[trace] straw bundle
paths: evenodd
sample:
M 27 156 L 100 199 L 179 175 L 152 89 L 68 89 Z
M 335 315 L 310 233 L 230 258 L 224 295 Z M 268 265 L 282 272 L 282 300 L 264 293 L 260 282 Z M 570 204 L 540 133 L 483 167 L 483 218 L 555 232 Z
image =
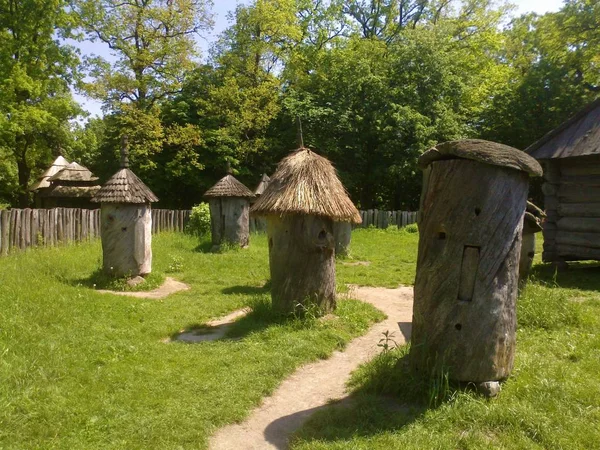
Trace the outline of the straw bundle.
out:
M 360 214 L 350 199 L 335 170 L 330 161 L 306 148 L 300 148 L 281 161 L 267 188 L 262 195 L 251 208 L 251 212 L 260 215 L 274 215 L 283 216 L 295 214 L 313 215 L 331 218 L 335 221 L 343 221 L 357 223 L 361 223 Z

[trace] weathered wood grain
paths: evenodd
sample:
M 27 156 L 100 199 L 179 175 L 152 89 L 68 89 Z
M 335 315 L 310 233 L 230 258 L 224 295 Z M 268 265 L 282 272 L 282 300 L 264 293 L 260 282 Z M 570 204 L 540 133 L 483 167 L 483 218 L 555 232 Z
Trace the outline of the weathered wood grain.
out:
M 600 249 L 600 233 L 586 232 L 564 231 L 560 231 L 556 236 L 556 243 L 574 246 L 587 247 L 592 248 L 596 248 Z
M 249 246 L 249 210 L 250 206 L 248 198 L 222 197 L 209 198 L 209 203 L 211 219 L 211 234 L 213 251 L 218 251 L 222 244 L 228 243 L 232 245 L 238 245 L 243 248 Z
M 443 368 L 448 370 L 453 380 L 481 382 L 505 379 L 512 370 L 515 346 L 516 306 L 521 235 L 528 188 L 528 174 L 513 169 L 498 167 L 467 160 L 436 161 L 432 164 L 420 214 L 420 233 L 414 303 L 411 360 L 414 368 L 421 373 Z
M 317 306 L 323 314 L 336 308 L 335 258 L 335 244 L 333 232 L 333 222 L 327 218 L 298 215 L 281 218 L 274 216 L 268 216 L 268 239 L 271 282 L 271 295 L 274 309 L 282 313 L 298 312 L 312 304 Z
M 565 217 L 600 218 L 600 202 L 594 203 L 572 203 L 568 204 L 566 203 L 558 205 L 558 213 L 561 217 Z
M 596 248 L 577 246 L 561 244 L 557 244 L 556 247 L 558 255 L 565 261 L 590 260 L 600 260 L 600 249 Z
M 568 217 L 564 217 L 557 221 L 558 230 L 562 232 L 563 231 L 586 232 L 596 233 L 600 233 L 600 218 L 590 218 Z

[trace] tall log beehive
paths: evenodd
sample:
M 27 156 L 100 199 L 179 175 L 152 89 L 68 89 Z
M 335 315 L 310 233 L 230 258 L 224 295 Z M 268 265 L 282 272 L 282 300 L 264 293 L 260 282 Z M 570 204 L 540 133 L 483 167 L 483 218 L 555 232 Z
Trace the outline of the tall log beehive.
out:
M 521 236 L 528 191 L 529 175 L 540 176 L 542 171 L 538 163 L 523 152 L 510 147 L 482 140 L 463 140 L 443 143 L 424 153 L 418 161 L 424 172 L 424 181 L 419 218 L 419 242 L 411 344 L 411 362 L 417 371 L 425 373 L 435 370 L 447 370 L 452 380 L 482 382 L 502 380 L 510 374 L 514 357 L 519 258 L 521 249 Z
M 307 309 L 311 305 L 316 305 L 321 313 L 332 311 L 336 305 L 334 221 L 361 223 L 360 215 L 348 196 L 331 163 L 325 158 L 302 146 L 281 161 L 267 188 L 252 207 L 252 214 L 266 216 L 271 280 L 271 295 L 274 309 L 286 314 Z
M 103 269 L 105 273 L 115 277 L 146 275 L 151 272 L 152 259 L 151 234 L 152 224 L 151 203 L 159 201 L 155 195 L 128 167 L 127 154 L 122 154 L 121 169 L 110 178 L 95 195 L 92 201 L 100 204 L 101 210 L 101 235 L 103 254 Z
M 228 174 L 220 180 L 205 193 L 204 197 L 208 199 L 210 208 L 211 224 L 212 251 L 218 251 L 223 243 L 227 243 L 233 245 L 237 245 L 243 248 L 249 246 L 249 222 L 250 200 L 254 198 L 254 194 L 243 184 L 230 174 Z

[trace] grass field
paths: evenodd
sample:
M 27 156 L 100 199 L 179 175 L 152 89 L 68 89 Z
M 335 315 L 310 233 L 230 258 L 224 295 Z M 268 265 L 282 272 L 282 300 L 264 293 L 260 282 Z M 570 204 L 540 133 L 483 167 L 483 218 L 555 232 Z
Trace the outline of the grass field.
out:
M 100 262 L 100 243 L 34 250 L 0 259 L 0 449 L 204 448 L 214 429 L 244 418 L 280 381 L 305 362 L 327 357 L 383 316 L 367 304 L 348 299 L 340 300 L 337 321 L 322 321 L 310 317 L 300 320 L 282 320 L 272 314 L 269 306 L 267 249 L 265 236 L 252 236 L 251 248 L 218 254 L 204 253 L 209 244 L 181 234 L 163 234 L 154 238 L 155 281 L 168 274 L 191 285 L 191 289 L 158 301 L 99 294 L 91 288 Z M 357 370 L 349 384 L 357 399 L 352 407 L 334 407 L 317 415 L 294 436 L 293 449 L 464 448 L 600 448 L 600 267 L 584 263 L 557 277 L 541 263 L 534 268 L 536 278 L 518 302 L 519 329 L 515 370 L 498 398 L 489 401 L 468 392 L 448 390 L 443 400 L 432 406 L 427 399 L 433 388 L 419 385 L 402 370 L 408 347 L 393 350 Z M 393 287 L 414 282 L 417 236 L 403 231 L 358 230 L 354 233 L 350 260 L 338 261 L 338 284 L 342 292 L 346 283 Z M 192 344 L 161 342 L 178 331 L 216 318 L 244 306 L 254 307 L 254 312 L 237 322 L 230 335 L 238 339 Z M 357 261 L 370 261 L 370 265 L 347 265 Z
M 192 288 L 159 301 L 100 294 L 92 289 L 101 261 L 100 242 L 57 248 L 38 249 L 0 259 L 0 448 L 62 448 L 69 449 L 118 448 L 204 448 L 211 432 L 223 425 L 241 419 L 299 365 L 328 355 L 368 329 L 382 314 L 370 306 L 354 300 L 340 300 L 337 313 L 341 319 L 334 321 L 276 319 L 271 313 L 268 290 L 263 287 L 268 278 L 268 259 L 265 236 L 253 236 L 250 249 L 214 254 L 202 252 L 211 245 L 183 234 L 162 234 L 154 238 L 154 283 L 166 274 L 188 283 Z M 356 235 L 356 257 L 372 260 L 370 267 L 340 266 L 339 284 L 383 281 L 391 285 L 410 281 L 415 271 L 409 267 L 396 272 L 393 255 L 378 256 L 378 246 L 383 245 L 402 255 L 416 242 L 416 235 L 362 232 Z M 235 324 L 231 334 L 242 339 L 192 344 L 160 342 L 179 331 L 245 306 L 252 306 L 256 311 Z

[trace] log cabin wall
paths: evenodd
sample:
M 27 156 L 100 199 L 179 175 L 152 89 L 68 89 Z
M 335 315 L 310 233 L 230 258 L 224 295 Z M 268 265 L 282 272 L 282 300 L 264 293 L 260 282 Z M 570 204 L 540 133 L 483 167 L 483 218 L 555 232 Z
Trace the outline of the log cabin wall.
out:
M 546 163 L 546 181 L 543 188 L 545 196 L 545 206 L 548 217 L 544 226 L 544 250 L 543 259 L 550 262 L 584 260 L 600 260 L 600 155 L 590 155 L 578 157 L 551 160 Z

